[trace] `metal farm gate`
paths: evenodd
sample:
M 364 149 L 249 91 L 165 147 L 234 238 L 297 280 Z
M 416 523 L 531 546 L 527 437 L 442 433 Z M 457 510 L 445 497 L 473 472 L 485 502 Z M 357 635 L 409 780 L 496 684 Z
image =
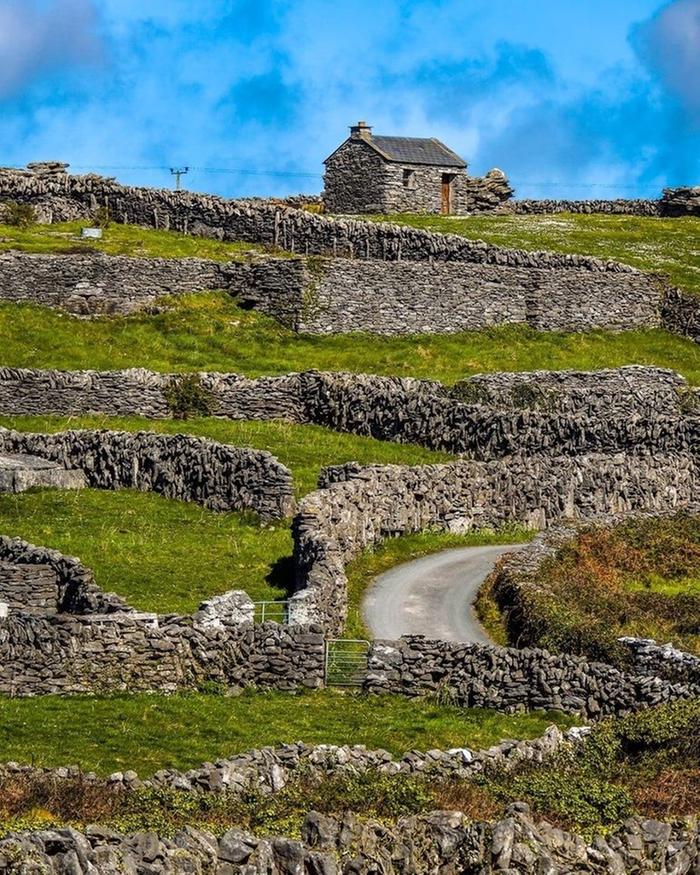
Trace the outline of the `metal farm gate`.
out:
M 368 666 L 369 641 L 358 639 L 327 639 L 325 650 L 325 686 L 339 686 L 343 687 L 362 686 L 367 672 Z

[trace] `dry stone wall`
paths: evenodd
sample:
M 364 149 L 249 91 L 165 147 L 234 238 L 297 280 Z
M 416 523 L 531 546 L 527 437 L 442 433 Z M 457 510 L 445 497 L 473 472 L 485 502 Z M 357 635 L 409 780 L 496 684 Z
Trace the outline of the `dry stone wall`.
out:
M 621 716 L 671 701 L 698 696 L 700 688 L 678 684 L 656 677 L 626 674 L 604 663 L 589 662 L 579 657 L 552 654 L 544 650 L 507 648 L 484 645 L 429 640 L 421 636 L 405 636 L 397 642 L 375 641 L 371 645 L 365 689 L 373 693 L 398 692 L 410 696 L 441 692 L 462 706 L 486 708 L 509 712 L 556 709 L 594 719 L 609 716 Z
M 436 811 L 417 816 L 400 817 L 392 826 L 347 814 L 340 818 L 310 811 L 301 827 L 300 838 L 259 837 L 235 828 L 219 836 L 189 826 L 167 839 L 151 831 L 127 836 L 92 825 L 82 833 L 70 827 L 29 832 L 12 832 L 0 842 L 0 866 L 24 872 L 70 873 L 89 872 L 215 872 L 227 875 L 332 875 L 380 872 L 384 875 L 406 875 L 410 873 L 507 873 L 511 875 L 533 875 L 577 872 L 581 875 L 630 872 L 693 873 L 700 864 L 700 825 L 689 820 L 669 823 L 638 817 L 628 818 L 622 827 L 590 839 L 561 829 L 535 817 L 527 805 L 519 801 L 509 807 L 504 818 L 494 822 L 475 822 L 459 812 Z
M 231 280 L 225 264 L 197 259 L 132 258 L 87 251 L 83 253 L 59 254 L 29 254 L 14 252 L 0 254 L 0 299 L 14 301 L 24 301 L 65 310 L 80 315 L 111 314 L 126 314 L 151 307 L 160 296 L 227 288 Z
M 213 510 L 226 511 L 252 510 L 265 519 L 277 519 L 289 516 L 294 508 L 292 473 L 267 451 L 233 447 L 202 438 L 180 435 L 163 435 L 147 432 L 124 432 L 79 430 L 50 434 L 34 434 L 0 429 L 0 452 L 29 453 L 58 462 L 66 468 L 83 470 L 88 487 L 107 489 L 131 488 L 157 492 L 165 497 L 196 502 Z
M 84 614 L 105 614 L 130 610 L 122 598 L 113 593 L 105 593 L 95 584 L 93 573 L 76 558 L 66 556 L 55 550 L 30 544 L 20 539 L 0 535 L 0 600 L 6 603 L 10 609 L 43 614 L 61 613 Z
M 207 683 L 233 688 L 253 686 L 286 690 L 322 686 L 324 663 L 324 632 L 316 626 L 288 626 L 269 623 L 257 625 L 223 621 L 218 623 L 198 622 L 196 616 L 146 615 L 130 612 L 85 615 L 61 614 L 39 616 L 12 610 L 6 618 L 0 618 L 0 694 L 18 696 L 124 691 L 173 691 L 198 688 Z
M 546 372 L 482 375 L 465 380 L 451 390 L 433 381 L 351 374 L 310 372 L 252 379 L 233 374 L 202 373 L 201 382 L 216 402 L 215 414 L 232 419 L 281 420 L 302 424 L 315 424 L 341 431 L 487 459 L 524 452 L 553 454 L 627 450 L 645 447 L 664 451 L 690 448 L 698 444 L 700 398 L 679 375 L 664 369 L 631 367 L 594 372 Z M 0 413 L 12 415 L 98 413 L 163 418 L 170 414 L 164 393 L 173 377 L 137 369 L 109 372 L 69 372 L 0 368 Z
M 551 199 L 519 199 L 508 202 L 507 209 L 515 214 L 555 214 L 559 213 L 658 216 L 664 215 L 663 208 L 660 200 L 644 199 L 617 199 L 609 200 L 601 199 L 579 200 Z
M 445 465 L 409 466 L 361 466 L 354 464 L 325 469 L 321 484 L 324 488 L 303 498 L 293 524 L 297 597 L 306 601 L 332 632 L 342 630 L 347 611 L 347 589 L 346 564 L 363 549 L 388 537 L 432 528 L 451 531 L 464 531 L 477 526 L 493 526 L 516 522 L 542 529 L 563 518 L 589 519 L 599 515 L 640 510 L 670 510 L 693 502 L 700 484 L 696 452 L 660 454 L 593 454 L 576 457 L 528 456 L 489 462 L 459 462 Z
M 637 273 L 634 269 L 616 262 L 585 256 L 508 249 L 454 235 L 447 235 L 386 223 L 376 223 L 348 218 L 331 218 L 266 202 L 227 200 L 210 195 L 124 186 L 111 179 L 93 175 L 77 176 L 6 169 L 0 169 L 0 200 L 9 199 L 34 205 L 41 221 L 50 222 L 89 217 L 98 206 L 108 207 L 114 220 L 124 223 L 176 230 L 189 234 L 271 245 L 296 253 L 385 260 L 452 261 L 543 269 L 582 269 L 607 273 Z

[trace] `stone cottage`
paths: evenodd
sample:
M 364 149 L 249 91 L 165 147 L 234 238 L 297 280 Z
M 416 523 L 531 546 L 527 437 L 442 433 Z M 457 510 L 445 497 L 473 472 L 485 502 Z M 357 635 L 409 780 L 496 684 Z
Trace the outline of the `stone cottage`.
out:
M 362 121 L 350 128 L 350 136 L 325 160 L 324 193 L 323 197 L 326 210 L 331 213 L 374 213 L 419 212 L 458 215 L 485 208 L 492 209 L 509 198 L 512 192 L 502 171 L 491 171 L 485 179 L 471 179 L 466 174 L 467 163 L 438 139 L 372 135 L 372 128 Z

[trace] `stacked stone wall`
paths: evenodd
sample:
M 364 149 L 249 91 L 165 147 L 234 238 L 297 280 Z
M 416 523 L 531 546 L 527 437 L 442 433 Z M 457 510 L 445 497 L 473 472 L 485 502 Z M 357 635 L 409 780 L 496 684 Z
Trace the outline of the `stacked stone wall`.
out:
M 435 811 L 425 814 L 398 818 L 393 825 L 347 814 L 339 818 L 311 811 L 301 826 L 300 838 L 259 837 L 239 829 L 230 829 L 220 836 L 188 826 L 167 838 L 150 831 L 128 836 L 93 826 L 82 832 L 70 827 L 29 832 L 10 832 L 0 843 L 0 860 L 21 871 L 63 872 L 214 872 L 235 875 L 336 875 L 340 873 L 381 873 L 385 875 L 405 875 L 409 873 L 508 873 L 514 875 L 575 872 L 581 875 L 634 872 L 692 873 L 700 866 L 700 826 L 690 820 L 669 823 L 638 817 L 628 818 L 622 826 L 588 838 L 564 830 L 536 817 L 525 803 L 517 802 L 509 807 L 504 818 L 493 822 L 474 821 L 460 812 Z
M 354 464 L 325 469 L 320 490 L 303 498 L 293 525 L 297 597 L 305 599 L 332 632 L 341 632 L 347 611 L 347 563 L 367 547 L 389 537 L 429 529 L 463 532 L 478 526 L 497 526 L 513 522 L 541 529 L 565 518 L 589 519 L 604 514 L 649 510 L 671 510 L 692 503 L 700 486 L 696 444 L 693 452 L 659 454 L 593 454 L 576 457 L 528 456 L 489 462 L 459 462 L 445 465 L 409 466 L 361 466 Z
M 544 268 L 490 264 L 395 262 L 350 259 L 254 257 L 245 262 L 216 263 L 195 259 L 152 259 L 109 256 L 96 252 L 70 255 L 0 254 L 0 299 L 57 307 L 77 315 L 126 314 L 157 308 L 160 297 L 222 288 L 238 298 L 243 307 L 254 307 L 296 331 L 315 334 L 365 332 L 386 335 L 458 332 L 505 324 L 523 324 L 542 331 L 632 330 L 662 324 L 662 311 L 668 314 L 668 328 L 682 327 L 692 312 L 693 297 L 680 302 L 678 291 L 668 289 L 656 276 L 639 272 L 617 274 L 580 267 Z
M 202 438 L 180 435 L 163 435 L 147 432 L 124 432 L 79 430 L 50 434 L 37 434 L 0 430 L 0 449 L 11 453 L 29 453 L 58 462 L 67 468 L 83 470 L 88 487 L 105 489 L 130 488 L 156 492 L 169 498 L 196 502 L 213 510 L 226 511 L 252 510 L 265 519 L 279 519 L 290 515 L 294 507 L 292 473 L 267 451 L 233 447 Z
M 610 716 L 623 716 L 644 708 L 699 695 L 700 688 L 671 683 L 658 677 L 626 674 L 604 663 L 588 662 L 579 657 L 552 654 L 544 650 L 507 648 L 485 645 L 426 640 L 423 636 L 406 636 L 397 641 L 373 641 L 371 647 L 365 688 L 373 693 L 399 692 L 410 697 L 440 692 L 462 706 L 486 708 L 509 712 L 555 709 L 595 719 Z
M 690 448 L 698 443 L 700 399 L 680 376 L 664 369 L 631 367 L 595 372 L 546 372 L 482 375 L 465 380 L 450 390 L 436 382 L 365 375 L 310 372 L 252 379 L 233 374 L 202 373 L 201 381 L 216 403 L 215 414 L 232 419 L 284 421 L 325 426 L 336 430 L 487 459 L 522 452 L 560 454 L 652 448 L 661 452 Z M 12 415 L 97 413 L 165 418 L 170 412 L 164 393 L 173 376 L 138 370 L 106 372 L 69 372 L 0 368 L 0 413 Z
M 121 256 L 111 256 L 95 251 L 84 253 L 58 254 L 29 254 L 14 252 L 0 254 L 0 298 L 13 301 L 25 301 L 51 307 L 57 307 L 81 315 L 104 314 L 126 314 L 153 306 L 158 297 L 225 288 L 231 284 L 230 271 L 225 264 L 199 259 L 136 258 Z
M 174 691 L 201 687 L 204 683 L 219 684 L 231 689 L 253 686 L 285 690 L 322 686 L 324 665 L 324 633 L 318 626 L 288 626 L 269 623 L 257 625 L 232 622 L 200 623 L 195 616 L 144 615 L 133 612 L 118 612 L 100 615 L 73 615 L 65 613 L 39 616 L 14 611 L 0 621 L 0 693 L 15 696 L 125 691 Z
M 614 199 L 610 200 L 602 199 L 579 200 L 551 199 L 518 199 L 508 203 L 507 207 L 508 211 L 518 214 L 552 214 L 563 213 L 586 214 L 631 215 L 640 216 L 660 216 L 664 215 L 662 204 L 659 199 Z

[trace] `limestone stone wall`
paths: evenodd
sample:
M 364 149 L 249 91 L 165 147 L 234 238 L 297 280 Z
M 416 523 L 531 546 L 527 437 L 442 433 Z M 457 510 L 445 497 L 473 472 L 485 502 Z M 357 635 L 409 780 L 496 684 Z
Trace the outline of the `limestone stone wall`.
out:
M 641 272 L 614 273 L 582 267 L 545 267 L 434 261 L 430 262 L 256 256 L 244 262 L 217 263 L 193 259 L 150 259 L 109 256 L 98 253 L 66 255 L 0 254 L 0 299 L 58 307 L 84 317 L 103 313 L 127 315 L 142 309 L 155 309 L 160 297 L 222 288 L 238 298 L 243 307 L 254 307 L 296 331 L 316 334 L 362 332 L 380 334 L 451 333 L 504 324 L 525 324 L 542 331 L 585 331 L 597 328 L 618 331 L 664 324 L 689 336 L 683 313 L 692 312 L 693 297 L 683 301 L 657 277 Z
M 61 463 L 64 467 L 83 470 L 88 486 L 106 489 L 131 488 L 156 492 L 170 498 L 196 502 L 214 510 L 227 511 L 253 510 L 264 519 L 277 519 L 289 516 L 294 508 L 293 476 L 275 457 L 265 451 L 233 447 L 202 438 L 180 435 L 162 435 L 149 432 L 126 432 L 78 430 L 49 434 L 34 434 L 0 429 L 0 451 L 29 453 Z
M 306 293 L 299 309 L 297 331 L 319 334 L 365 332 L 390 335 L 458 332 L 505 324 L 525 324 L 537 330 L 574 332 L 595 329 L 618 331 L 660 325 L 664 285 L 656 276 L 639 272 L 615 273 L 575 266 L 539 267 L 533 265 L 467 264 L 460 262 L 391 262 L 337 258 L 316 261 L 306 280 Z
M 12 610 L 6 618 L 0 618 L 0 694 L 20 696 L 117 691 L 173 691 L 200 687 L 204 683 L 221 684 L 230 688 L 253 686 L 290 690 L 302 687 L 319 687 L 323 682 L 324 656 L 324 634 L 319 627 L 289 626 L 268 623 L 257 625 L 234 622 L 200 623 L 195 617 L 143 615 L 132 612 L 120 612 L 98 615 L 74 615 L 66 613 L 37 616 Z
M 668 823 L 636 816 L 627 819 L 623 826 L 591 838 L 568 832 L 537 817 L 524 802 L 511 804 L 502 819 L 492 822 L 475 821 L 458 812 L 435 811 L 420 815 L 402 817 L 390 824 L 344 814 L 342 818 L 310 812 L 304 821 L 299 838 L 259 836 L 234 828 L 219 836 L 189 826 L 166 838 L 151 832 L 128 836 L 94 826 L 84 832 L 68 828 L 9 833 L 0 843 L 0 858 L 23 871 L 60 872 L 215 872 L 229 875 L 336 875 L 340 873 L 378 873 L 396 875 L 411 873 L 508 873 L 514 875 L 575 872 L 584 875 L 606 872 L 695 872 L 700 864 L 700 826 L 689 819 Z
M 48 222 L 89 217 L 97 206 L 108 206 L 114 220 L 119 222 L 175 230 L 195 235 L 272 245 L 295 253 L 396 261 L 453 261 L 546 269 L 576 268 L 615 273 L 637 272 L 632 268 L 614 261 L 604 261 L 592 257 L 545 252 L 530 252 L 500 247 L 454 235 L 443 234 L 387 223 L 375 223 L 360 219 L 327 217 L 265 201 L 234 201 L 204 194 L 123 186 L 113 180 L 93 175 L 75 176 L 64 173 L 45 175 L 39 172 L 0 169 L 0 200 L 9 199 L 33 205 L 41 221 Z
M 332 632 L 342 630 L 347 611 L 347 563 L 367 547 L 389 537 L 429 529 L 464 531 L 476 526 L 497 526 L 514 521 L 540 529 L 564 518 L 590 519 L 599 515 L 644 510 L 670 510 L 693 502 L 700 485 L 696 446 L 686 453 L 592 454 L 575 457 L 513 456 L 502 461 L 470 462 L 420 466 L 362 466 L 351 464 L 326 469 L 320 483 L 324 487 L 301 500 L 293 526 L 297 597 L 306 601 Z
M 559 213 L 658 216 L 662 215 L 662 207 L 659 200 L 647 199 L 617 199 L 609 200 L 601 199 L 579 200 L 551 199 L 518 199 L 510 202 L 507 206 L 508 211 L 518 214 L 554 214 Z
M 690 338 L 696 343 L 700 343 L 700 296 L 676 289 L 669 289 L 664 295 L 661 313 L 662 326 L 673 333 Z
M 700 688 L 672 683 L 657 677 L 626 674 L 604 663 L 589 662 L 579 657 L 552 654 L 544 650 L 507 648 L 485 645 L 426 640 L 423 636 L 406 636 L 397 641 L 373 641 L 370 649 L 369 666 L 365 687 L 368 691 L 378 693 L 390 691 L 412 696 L 441 692 L 464 707 L 480 707 L 509 712 L 544 709 L 554 709 L 595 719 L 607 716 L 620 716 L 670 701 L 697 696 Z
M 680 376 L 664 369 L 628 367 L 594 372 L 534 372 L 530 374 L 500 374 L 475 376 L 449 389 L 436 382 L 343 373 L 309 372 L 251 379 L 232 374 L 202 373 L 201 380 L 216 402 L 216 414 L 232 419 L 275 420 L 321 425 L 331 429 L 487 459 L 523 452 L 555 454 L 647 448 L 662 451 L 690 448 L 700 441 L 700 398 Z M 0 368 L 0 414 L 77 414 L 90 412 L 162 418 L 170 415 L 164 392 L 172 376 L 135 369 L 110 372 L 66 372 Z
M 95 251 L 86 253 L 54 254 L 0 253 L 0 296 L 3 300 L 24 301 L 62 309 L 82 315 L 109 313 L 127 314 L 153 305 L 160 296 L 227 288 L 232 280 L 225 264 L 199 259 L 178 259 L 115 257 Z
M 0 535 L 0 578 L 2 589 L 0 600 L 8 604 L 10 611 L 17 610 L 33 613 L 47 614 L 63 612 L 77 614 L 105 614 L 128 610 L 126 603 L 116 594 L 103 592 L 95 583 L 92 571 L 75 558 L 63 555 L 59 551 L 44 547 L 38 547 L 20 539 Z

